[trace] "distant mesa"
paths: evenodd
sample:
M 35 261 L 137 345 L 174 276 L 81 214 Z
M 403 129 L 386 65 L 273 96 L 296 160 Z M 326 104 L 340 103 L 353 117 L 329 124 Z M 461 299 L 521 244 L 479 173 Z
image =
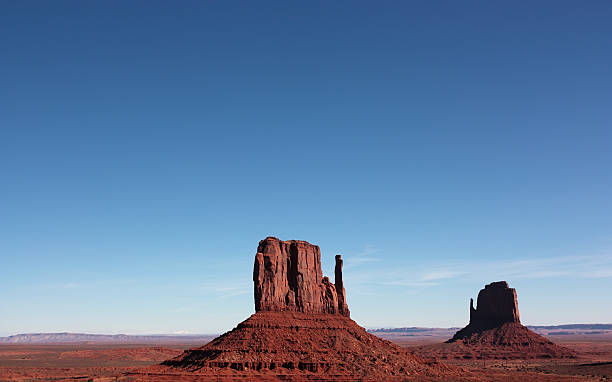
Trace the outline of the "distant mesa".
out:
M 254 287 L 255 313 L 235 328 L 202 347 L 187 350 L 181 355 L 149 369 L 150 373 L 176 374 L 177 378 L 184 375 L 202 374 L 220 379 L 227 377 L 233 380 L 261 379 L 263 375 L 282 376 L 282 380 L 325 380 L 334 379 L 346 381 L 370 379 L 387 380 L 419 376 L 438 378 L 449 373 L 452 369 L 433 361 L 427 361 L 396 345 L 371 334 L 351 320 L 342 278 L 342 258 L 336 255 L 334 284 L 322 275 L 320 250 L 318 246 L 299 240 L 282 241 L 272 236 L 260 241 L 255 258 L 253 275 Z
M 520 324 L 520 320 L 518 306 L 516 290 L 510 287 L 506 281 L 499 281 L 486 285 L 484 289 L 480 290 L 477 300 L 477 307 L 475 310 L 473 304 L 473 299 L 470 299 L 470 320 L 468 326 L 456 333 L 451 341 L 468 337 L 472 334 L 475 333 L 501 326 L 506 323 L 516 323 Z
M 151 343 L 155 344 L 166 343 L 200 343 L 209 341 L 215 336 L 211 335 L 132 335 L 119 334 L 110 335 L 79 333 L 27 333 L 14 335 L 6 337 L 0 337 L 0 344 L 80 344 L 84 343 L 93 344 L 144 344 Z
M 567 348 L 557 345 L 522 325 L 520 321 L 516 290 L 510 287 L 506 281 L 499 281 L 487 285 L 479 292 L 477 300 L 477 308 L 473 307 L 473 299 L 470 300 L 470 323 L 458 332 L 446 343 L 463 345 L 465 350 L 476 352 L 478 357 L 485 358 L 558 358 L 573 357 L 574 353 Z

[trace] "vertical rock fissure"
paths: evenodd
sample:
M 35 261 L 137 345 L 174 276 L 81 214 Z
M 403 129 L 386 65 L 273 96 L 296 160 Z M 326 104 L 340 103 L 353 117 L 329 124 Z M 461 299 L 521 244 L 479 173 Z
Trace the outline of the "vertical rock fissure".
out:
M 288 263 L 287 272 L 287 279 L 289 288 L 289 292 L 292 297 L 292 305 L 296 307 L 299 310 L 301 306 L 300 301 L 301 296 L 300 296 L 298 288 L 298 273 L 297 269 L 298 255 L 297 247 L 293 245 L 288 246 L 289 250 L 289 256 L 287 256 Z

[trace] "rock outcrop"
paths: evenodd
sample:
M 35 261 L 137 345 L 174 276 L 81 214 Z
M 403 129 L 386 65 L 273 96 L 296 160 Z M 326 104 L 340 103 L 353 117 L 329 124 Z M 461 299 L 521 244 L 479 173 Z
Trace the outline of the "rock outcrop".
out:
M 427 361 L 392 343 L 368 333 L 350 318 L 342 276 L 342 258 L 336 255 L 335 280 L 333 284 L 322 275 L 320 248 L 301 240 L 283 241 L 270 236 L 260 242 L 256 253 L 253 273 L 255 305 L 255 313 L 231 331 L 226 333 L 204 346 L 186 351 L 181 355 L 150 368 L 148 372 L 180 376 L 192 373 L 220 380 L 262 380 L 271 377 L 286 381 L 319 381 L 328 380 L 351 381 L 399 381 L 441 378 L 457 371 L 434 361 Z
M 477 299 L 477 309 L 473 308 L 473 299 L 470 299 L 470 320 L 469 324 L 481 328 L 492 328 L 508 322 L 513 322 L 520 323 L 516 289 L 510 288 L 506 281 L 499 281 L 486 285 L 484 289 L 480 290 Z
M 330 282 L 328 277 L 323 277 L 321 263 L 321 256 L 319 247 L 304 241 L 293 240 L 289 241 L 282 241 L 274 237 L 269 237 L 260 241 L 255 258 L 253 277 L 254 285 L 255 311 L 293 311 L 307 313 L 317 313 L 338 314 L 349 317 L 350 313 L 346 301 L 346 296 L 342 279 L 342 260 L 340 255 L 336 255 L 335 278 L 334 285 Z
M 509 287 L 507 281 L 499 281 L 487 285 L 478 294 L 476 310 L 473 306 L 473 299 L 470 299 L 470 321 L 468 325 L 456 333 L 447 343 L 456 345 L 442 349 L 442 353 L 459 353 L 463 352 L 465 357 L 494 358 L 558 358 L 573 357 L 574 353 L 570 350 L 556 344 L 523 326 L 520 322 L 516 290 Z M 422 354 L 433 355 L 426 352 L 422 350 Z

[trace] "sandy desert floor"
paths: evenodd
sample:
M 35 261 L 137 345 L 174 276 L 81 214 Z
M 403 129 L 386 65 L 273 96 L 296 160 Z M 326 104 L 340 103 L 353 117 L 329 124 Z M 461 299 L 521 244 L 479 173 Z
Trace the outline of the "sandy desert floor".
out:
M 56 345 L 0 345 L 0 381 L 69 381 L 82 380 L 109 381 L 116 380 L 115 376 L 157 363 L 180 354 L 187 347 L 193 344 L 177 344 L 156 346 L 130 345 L 113 345 L 60 344 Z
M 161 375 L 143 373 L 144 368 L 181 354 L 184 349 L 196 346 L 192 343 L 174 343 L 155 346 L 134 344 L 108 345 L 73 344 L 39 345 L 0 345 L 0 381 L 145 381 L 149 380 L 162 381 L 193 381 L 216 380 L 216 378 L 191 376 L 187 374 Z M 447 355 L 442 361 L 467 372 L 464 376 L 449 377 L 444 380 L 487 381 L 523 381 L 527 380 L 550 381 L 605 381 L 612 380 L 612 338 L 608 336 L 563 336 L 563 338 L 552 338 L 555 342 L 573 349 L 580 355 L 575 359 L 553 360 L 547 359 L 525 360 L 483 360 Z M 391 340 L 418 353 L 426 349 L 427 356 L 438 351 L 438 355 L 444 355 L 444 350 L 435 350 L 441 346 L 439 339 L 430 339 L 396 336 L 391 336 Z M 334 380 L 331 376 L 303 375 L 298 379 L 313 381 Z M 221 380 L 245 380 L 245 376 L 231 374 Z M 286 376 L 269 375 L 268 380 L 289 380 Z M 420 380 L 422 379 L 401 378 L 400 380 Z
M 478 375 L 497 375 L 502 380 L 506 380 L 499 374 L 507 374 L 508 379 L 515 375 L 525 372 L 541 374 L 542 377 L 549 376 L 562 380 L 568 376 L 571 380 L 578 380 L 582 379 L 600 381 L 607 381 L 612 380 L 612 335 L 604 335 L 548 336 L 554 343 L 567 347 L 576 352 L 577 357 L 573 359 L 531 359 L 527 360 L 499 359 L 479 359 L 472 355 L 450 351 L 448 345 L 442 344 L 443 338 L 425 338 L 412 336 L 386 335 L 381 336 L 426 357 L 434 357 L 447 364 L 462 367 Z

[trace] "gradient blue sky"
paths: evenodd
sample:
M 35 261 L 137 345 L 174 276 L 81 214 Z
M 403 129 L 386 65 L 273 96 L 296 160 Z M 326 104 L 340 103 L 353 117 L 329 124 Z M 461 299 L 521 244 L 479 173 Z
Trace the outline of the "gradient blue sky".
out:
M 612 322 L 612 149 L 612 3 L 608 1 L 491 2 L 487 1 L 337 2 L 0 1 L 0 336 L 22 332 L 79 331 L 106 333 L 209 333 L 227 330 L 252 313 L 252 265 L 258 241 L 268 236 L 307 240 L 322 247 L 324 273 L 332 275 L 333 255 L 341 253 L 345 260 L 345 280 L 353 319 L 365 326 L 462 326 L 468 321 L 468 302 L 485 283 L 504 279 L 517 288 L 522 321 L 528 324 Z

